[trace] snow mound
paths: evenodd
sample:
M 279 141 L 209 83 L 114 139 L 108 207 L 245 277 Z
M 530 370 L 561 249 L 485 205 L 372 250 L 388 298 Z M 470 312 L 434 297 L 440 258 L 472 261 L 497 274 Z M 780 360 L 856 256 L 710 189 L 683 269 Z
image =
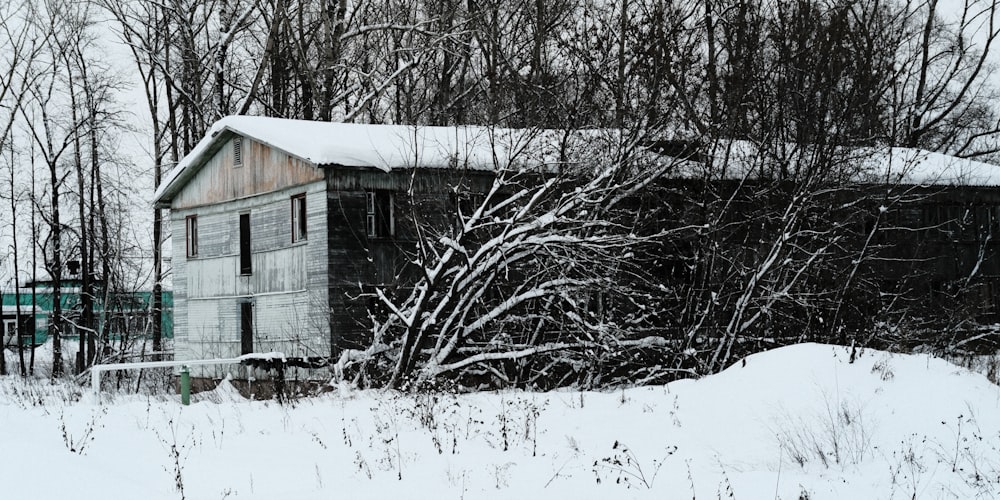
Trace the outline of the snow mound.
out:
M 120 396 L 104 407 L 77 401 L 57 407 L 36 406 L 18 399 L 17 378 L 0 378 L 0 422 L 0 443 L 13 459 L 0 470 L 4 498 L 179 498 L 232 498 L 489 498 L 805 498 L 814 499 L 869 498 L 1000 498 L 1000 389 L 985 378 L 936 358 L 804 343 L 753 355 L 715 376 L 658 386 L 599 392 L 565 391 L 411 395 L 385 391 L 352 391 L 348 398 L 332 394 L 285 405 L 239 398 L 227 381 L 198 403 L 183 408 L 173 400 Z M 51 482 L 53 466 L 65 480 Z M 80 490 L 79 484 L 99 484 L 103 487 Z
M 236 403 L 245 402 L 246 398 L 241 395 L 236 387 L 232 384 L 229 375 L 212 390 L 201 392 L 193 395 L 193 399 L 198 402 L 209 402 L 218 404 L 227 403 Z

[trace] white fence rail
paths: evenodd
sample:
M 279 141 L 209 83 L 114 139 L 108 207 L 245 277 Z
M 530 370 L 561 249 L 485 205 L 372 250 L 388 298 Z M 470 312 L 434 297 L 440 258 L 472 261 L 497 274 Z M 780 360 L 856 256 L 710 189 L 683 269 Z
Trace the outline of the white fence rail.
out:
M 90 367 L 91 386 L 96 403 L 100 403 L 101 376 L 103 372 L 122 370 L 137 370 L 155 368 L 182 367 L 182 369 L 195 366 L 234 364 L 240 364 L 246 360 L 257 359 L 281 359 L 285 357 L 282 353 L 253 353 L 234 358 L 191 360 L 157 361 L 108 364 L 100 364 Z

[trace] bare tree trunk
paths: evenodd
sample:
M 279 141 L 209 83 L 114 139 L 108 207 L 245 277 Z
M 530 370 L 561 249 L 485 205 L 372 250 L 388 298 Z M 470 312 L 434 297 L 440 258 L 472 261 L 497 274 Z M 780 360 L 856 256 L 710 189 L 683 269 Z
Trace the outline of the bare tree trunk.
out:
M 76 373 L 82 373 L 88 365 L 88 340 L 92 335 L 94 322 L 93 305 L 93 293 L 89 263 L 88 241 L 90 237 L 86 222 L 86 198 L 85 179 L 80 139 L 79 134 L 74 134 L 73 141 L 73 159 L 77 182 L 78 201 L 77 205 L 79 221 L 80 243 L 80 262 L 81 282 L 80 297 L 81 315 L 77 327 L 79 346 L 76 356 Z M 68 54 L 64 54 L 69 78 L 71 114 L 74 124 L 79 124 L 81 119 L 79 115 L 79 103 L 76 94 L 71 62 Z M 82 73 L 82 80 L 86 82 L 86 73 Z
M 97 323 L 94 310 L 97 294 L 97 283 L 95 283 L 95 235 L 95 202 L 94 198 L 96 186 L 102 182 L 100 173 L 99 136 L 100 131 L 98 120 L 100 112 L 98 99 L 95 95 L 94 83 L 89 77 L 85 58 L 82 53 L 78 53 L 84 85 L 84 93 L 89 123 L 88 131 L 90 159 L 89 209 L 86 221 L 80 220 L 81 228 L 86 227 L 86 237 L 81 245 L 82 260 L 85 262 L 81 267 L 84 273 L 83 323 L 88 336 L 87 351 L 88 355 L 84 358 L 87 367 L 92 366 L 101 354 L 97 350 Z M 101 274 L 105 282 L 109 277 L 105 274 Z M 108 259 L 102 258 L 102 263 Z
M 319 108 L 319 120 L 329 122 L 332 118 L 332 110 L 335 93 L 335 76 L 339 70 L 338 63 L 341 58 L 341 38 L 345 31 L 346 27 L 347 0 L 323 0 L 324 28 L 324 46 L 321 70 L 323 81 L 323 86 Z
M 6 332 L 3 326 L 5 325 L 0 325 L 0 375 L 7 375 L 6 354 Z M 0 303 L 2 303 L 3 293 L 0 289 Z
M 62 247 L 62 224 L 59 206 L 60 202 L 61 180 L 58 169 L 58 157 L 50 154 L 54 151 L 47 113 L 43 106 L 42 111 L 42 118 L 46 132 L 48 153 L 47 157 L 51 210 L 49 223 L 52 248 L 51 260 L 47 259 L 47 267 L 50 274 L 52 285 L 52 314 L 50 322 L 50 329 L 53 339 L 53 362 L 52 375 L 55 379 L 63 375 L 61 338 L 64 323 L 62 315 Z
M 153 272 L 152 317 L 152 332 L 154 356 L 154 360 L 160 360 L 160 354 L 163 350 L 162 331 L 162 315 L 163 305 L 162 282 L 163 278 L 162 253 L 162 210 L 154 207 L 153 212 Z M 160 140 L 160 122 L 154 118 L 153 122 L 154 138 L 154 189 L 159 188 L 162 178 L 162 165 L 164 157 Z M 148 96 L 151 110 L 158 110 L 157 95 L 153 93 Z
M 31 238 L 32 242 L 31 277 L 31 338 L 32 346 L 29 365 L 29 375 L 34 375 L 35 357 L 35 346 L 37 327 L 37 264 L 38 236 L 36 195 L 36 176 L 35 153 L 34 146 L 31 147 L 31 182 L 30 197 L 32 201 L 31 218 Z
M 707 50 L 706 76 L 708 87 L 709 115 L 709 121 L 713 131 L 718 127 L 720 122 L 719 109 L 719 101 L 718 63 L 716 43 L 715 13 L 713 7 L 713 0 L 705 0 L 705 30 Z
M 25 325 L 22 316 L 21 305 L 19 264 L 20 266 L 19 253 L 18 236 L 16 227 L 13 228 L 11 246 L 12 251 L 14 275 L 15 318 L 17 337 L 17 349 L 20 366 L 20 373 L 22 377 L 27 377 L 27 372 L 24 355 Z M 14 175 L 14 168 L 15 158 L 13 141 L 11 141 L 9 150 L 11 157 L 10 161 L 11 171 L 10 181 L 9 185 L 10 189 L 10 212 L 12 222 L 17 220 L 18 207 Z
M 96 211 L 98 215 L 100 230 L 101 264 L 101 274 L 104 278 L 104 320 L 102 324 L 101 338 L 106 342 L 110 342 L 110 332 L 111 322 L 108 310 L 112 307 L 111 293 L 113 285 L 111 262 L 113 256 L 104 190 L 104 185 L 100 170 L 100 163 L 94 164 L 96 181 L 97 203 Z
M 625 109 L 626 93 L 626 66 L 628 56 L 626 52 L 626 38 L 628 34 L 628 10 L 629 0 L 621 0 L 620 23 L 618 37 L 618 50 L 616 84 L 615 95 L 615 115 L 614 126 L 620 129 L 624 127 L 626 111 Z

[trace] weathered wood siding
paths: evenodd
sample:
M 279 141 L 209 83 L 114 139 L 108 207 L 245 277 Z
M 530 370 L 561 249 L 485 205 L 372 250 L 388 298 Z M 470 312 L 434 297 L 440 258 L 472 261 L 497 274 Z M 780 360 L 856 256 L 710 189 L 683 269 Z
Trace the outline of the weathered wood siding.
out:
M 327 214 L 330 281 L 330 288 L 328 309 L 331 315 L 331 337 L 336 349 L 365 349 L 370 340 L 370 327 L 364 320 L 367 316 L 367 300 L 360 298 L 364 286 L 371 282 L 371 265 L 367 248 L 366 223 L 366 203 L 364 191 L 354 190 L 350 191 L 330 190 L 327 194 L 328 209 Z
M 375 301 L 363 295 L 371 293 L 375 286 L 405 287 L 411 282 L 407 263 L 416 246 L 415 224 L 446 229 L 452 222 L 455 211 L 454 196 L 456 192 L 485 192 L 492 183 L 492 173 L 477 171 L 431 169 L 417 170 L 397 170 L 387 173 L 376 169 L 328 167 L 327 172 L 330 281 L 329 310 L 334 349 L 366 349 L 371 341 L 371 326 L 368 321 L 368 308 L 375 306 Z M 367 234 L 365 193 L 370 190 L 387 190 L 393 192 L 393 208 L 395 224 L 395 236 L 386 238 L 369 238 Z
M 281 190 L 291 186 L 297 186 L 323 180 L 323 170 L 311 164 L 248 138 L 242 138 L 242 166 L 234 166 L 233 150 L 231 136 L 209 162 L 203 166 L 194 177 L 172 201 L 171 208 L 176 210 L 214 204 Z
M 930 297 L 933 308 L 950 307 L 948 303 L 962 287 L 970 289 L 963 306 L 981 321 L 993 323 L 1000 321 L 1000 189 L 988 186 L 926 186 L 912 188 L 908 193 L 911 202 L 895 204 L 885 214 L 889 228 L 881 233 L 876 243 L 882 247 L 881 259 L 871 264 L 873 271 L 882 281 L 882 287 L 887 293 L 900 289 L 915 297 Z
M 326 215 L 326 191 L 321 170 L 244 138 L 245 153 L 241 167 L 231 166 L 232 148 L 222 148 L 216 155 L 175 198 L 171 213 L 173 232 L 173 263 L 176 310 L 177 359 L 192 359 L 237 356 L 241 354 L 240 303 L 253 303 L 253 340 L 255 352 L 280 351 L 289 356 L 320 356 L 330 354 Z M 307 239 L 292 243 L 291 196 L 306 193 Z M 252 274 L 240 275 L 239 219 L 241 214 L 250 214 Z M 198 256 L 186 258 L 185 218 L 190 215 L 198 216 Z M 250 375 L 244 368 L 229 367 L 205 368 L 198 376 L 222 376 L 228 372 L 241 377 Z

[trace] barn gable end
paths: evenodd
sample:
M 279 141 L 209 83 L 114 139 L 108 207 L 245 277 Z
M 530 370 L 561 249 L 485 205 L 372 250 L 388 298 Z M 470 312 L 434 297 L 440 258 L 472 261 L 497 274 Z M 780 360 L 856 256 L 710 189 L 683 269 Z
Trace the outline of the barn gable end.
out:
M 175 295 L 178 303 L 176 354 L 178 359 L 229 358 L 249 352 L 280 352 L 301 357 L 329 354 L 327 298 L 326 194 L 323 169 L 249 137 L 223 131 L 190 170 L 187 179 L 172 196 L 170 217 L 173 229 L 173 266 Z M 292 208 L 304 202 L 306 234 L 293 237 L 293 226 L 301 215 Z M 198 375 L 218 377 L 232 371 L 233 367 L 206 368 Z M 241 142 L 238 152 L 234 147 L 234 138 Z
M 217 141 L 214 154 L 207 158 L 190 180 L 173 197 L 172 209 L 184 209 L 230 201 L 256 195 L 275 192 L 286 188 L 323 180 L 323 171 L 319 167 L 248 137 L 244 137 L 225 131 Z M 234 144 L 240 142 L 241 158 L 236 162 Z

